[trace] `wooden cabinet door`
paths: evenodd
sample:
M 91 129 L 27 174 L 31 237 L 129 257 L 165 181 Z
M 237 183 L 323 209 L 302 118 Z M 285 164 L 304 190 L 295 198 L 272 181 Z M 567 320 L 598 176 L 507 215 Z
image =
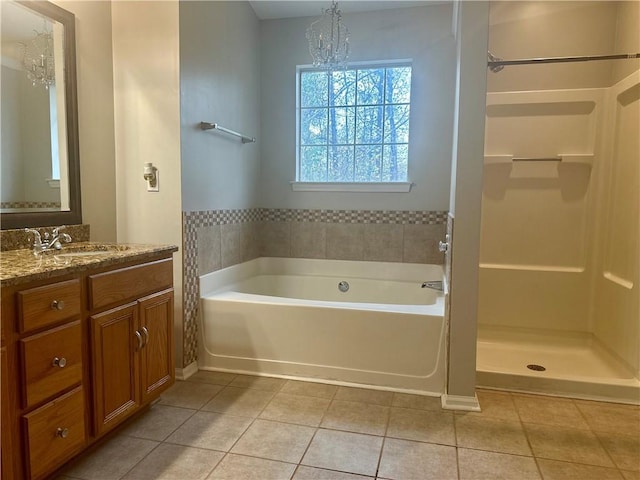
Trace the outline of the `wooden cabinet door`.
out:
M 138 303 L 131 303 L 90 317 L 92 350 L 94 425 L 96 435 L 100 435 L 114 427 L 131 414 L 140 406 L 140 392 L 138 351 L 142 348 L 144 341 L 137 329 L 138 321 Z
M 139 300 L 139 327 L 144 339 L 144 345 L 140 352 L 140 367 L 142 394 L 142 403 L 156 397 L 173 383 L 175 375 L 173 335 L 173 288 L 156 294 L 145 297 Z
M 0 431 L 0 477 L 9 480 L 14 479 L 13 464 L 13 453 L 11 439 L 12 422 L 10 422 L 11 408 L 9 404 L 8 361 L 6 347 L 0 348 L 0 409 L 2 429 Z

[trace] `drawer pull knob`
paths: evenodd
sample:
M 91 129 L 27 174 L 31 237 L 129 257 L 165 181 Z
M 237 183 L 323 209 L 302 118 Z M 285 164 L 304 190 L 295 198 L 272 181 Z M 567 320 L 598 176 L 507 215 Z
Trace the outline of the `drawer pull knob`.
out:
M 143 346 L 143 342 L 142 337 L 139 331 L 137 331 L 136 330 L 135 335 L 138 341 L 138 350 L 142 349 Z
M 52 366 L 56 367 L 63 368 L 67 365 L 67 361 L 65 357 L 60 358 L 56 357 L 55 357 L 52 362 Z
M 57 428 L 56 432 L 56 436 L 64 439 L 68 437 L 69 433 L 69 429 L 67 428 Z
M 53 310 L 57 310 L 59 311 L 64 309 L 65 304 L 63 300 L 55 300 L 51 302 L 51 307 Z

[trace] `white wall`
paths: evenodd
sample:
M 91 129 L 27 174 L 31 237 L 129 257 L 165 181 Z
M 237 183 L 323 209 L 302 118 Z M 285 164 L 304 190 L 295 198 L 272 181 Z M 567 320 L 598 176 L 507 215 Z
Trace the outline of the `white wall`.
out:
M 403 194 L 394 193 L 374 194 L 292 192 L 289 182 L 295 180 L 296 65 L 311 64 L 305 33 L 314 17 L 261 21 L 261 74 L 262 78 L 261 135 L 261 177 L 260 206 L 270 208 L 392 209 L 421 210 L 447 210 L 449 203 L 449 184 L 451 148 L 455 78 L 455 45 L 451 30 L 452 7 L 449 3 L 439 5 L 363 13 L 344 14 L 343 18 L 351 33 L 351 62 L 413 58 L 409 180 L 417 184 L 411 192 Z
M 114 108 L 111 15 L 111 2 L 95 1 L 54 0 L 55 4 L 73 13 L 76 17 L 76 52 L 80 161 L 83 223 L 91 225 L 91 239 L 97 241 L 116 241 L 116 176 L 113 112 Z
M 489 9 L 488 2 L 460 2 L 457 32 L 457 63 L 454 136 L 453 150 L 454 166 L 451 177 L 452 200 L 451 213 L 454 218 L 453 230 L 450 305 L 448 395 L 470 397 L 475 396 L 477 307 L 480 221 L 480 205 L 482 185 L 482 161 L 484 142 L 484 124 L 486 85 L 486 53 Z
M 496 56 L 506 60 L 525 58 L 612 54 L 613 50 L 616 25 L 616 2 L 570 1 L 505 1 L 501 2 L 491 2 L 489 51 Z M 604 87 L 610 86 L 612 62 L 597 62 L 591 62 L 541 65 L 507 66 L 500 73 L 488 73 L 488 91 L 543 90 L 566 88 Z
M 182 180 L 185 187 L 182 192 L 183 211 L 222 209 L 239 209 L 257 207 L 260 169 L 260 150 L 262 143 L 260 132 L 260 73 L 259 22 L 248 2 L 180 2 L 180 36 L 181 40 L 180 61 L 181 105 Z M 222 126 L 257 138 L 257 143 L 242 144 L 239 138 L 213 130 L 203 131 L 197 126 L 201 121 L 218 123 Z
M 117 241 L 127 243 L 173 244 L 179 247 L 182 243 L 182 223 L 180 157 L 180 105 L 178 1 L 160 2 L 113 2 L 112 7 L 115 141 L 117 188 Z M 182 368 L 182 271 L 181 252 L 174 255 L 175 323 L 176 365 Z M 151 161 L 158 168 L 160 192 L 155 193 L 147 192 L 143 174 L 144 162 Z
M 619 54 L 640 53 L 640 1 L 623 1 L 617 2 L 617 23 L 613 53 Z M 616 84 L 632 73 L 640 69 L 640 59 L 634 60 L 622 60 L 614 62 L 611 85 Z

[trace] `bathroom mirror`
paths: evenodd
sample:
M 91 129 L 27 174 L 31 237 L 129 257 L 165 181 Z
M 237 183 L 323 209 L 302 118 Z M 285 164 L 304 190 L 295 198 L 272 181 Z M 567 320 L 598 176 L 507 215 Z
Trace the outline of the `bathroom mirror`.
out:
M 0 224 L 2 229 L 81 223 L 77 101 L 76 86 L 75 15 L 47 1 L 0 1 L 1 25 L 0 35 L 2 56 L 1 69 L 1 149 Z

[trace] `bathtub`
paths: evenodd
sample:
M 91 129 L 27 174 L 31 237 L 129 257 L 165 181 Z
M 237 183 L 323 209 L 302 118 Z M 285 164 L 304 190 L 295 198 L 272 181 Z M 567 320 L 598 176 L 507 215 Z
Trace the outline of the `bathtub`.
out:
M 433 265 L 280 258 L 260 258 L 211 273 L 200 277 L 201 307 L 200 311 L 198 365 L 200 369 L 289 377 L 339 384 L 358 384 L 394 390 L 431 394 L 443 394 L 445 379 L 445 358 L 444 293 L 421 287 L 423 281 L 443 280 L 442 266 Z M 348 282 L 348 291 L 344 283 L 341 291 L 339 282 Z

